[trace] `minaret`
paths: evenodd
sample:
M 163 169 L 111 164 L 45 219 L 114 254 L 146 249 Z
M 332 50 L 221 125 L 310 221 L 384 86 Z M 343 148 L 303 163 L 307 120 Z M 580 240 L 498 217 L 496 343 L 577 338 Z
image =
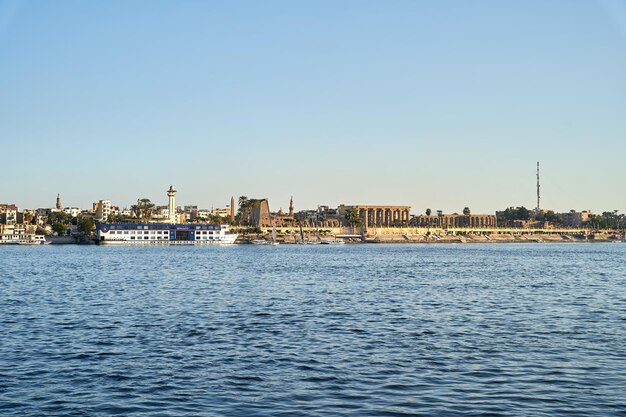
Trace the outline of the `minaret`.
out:
M 174 186 L 169 186 L 171 187 L 167 190 L 167 194 L 169 199 L 168 209 L 169 217 L 169 222 L 172 223 L 176 223 L 177 221 L 177 217 L 175 201 L 175 197 L 176 191 L 173 187 Z
M 291 196 L 290 200 L 289 211 L 289 216 L 293 217 L 294 213 L 293 197 Z
M 60 209 L 62 208 L 61 203 L 60 194 L 58 194 L 56 200 L 56 209 Z
M 230 211 L 230 221 L 231 225 L 234 224 L 235 214 L 235 203 L 234 196 L 231 196 Z

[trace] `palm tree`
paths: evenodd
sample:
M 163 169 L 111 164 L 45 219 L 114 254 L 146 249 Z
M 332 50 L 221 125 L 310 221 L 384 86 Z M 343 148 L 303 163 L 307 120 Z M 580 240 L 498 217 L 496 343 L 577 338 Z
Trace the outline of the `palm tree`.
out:
M 154 210 L 155 206 L 156 205 L 149 200 L 149 199 L 145 198 L 140 200 L 142 213 L 142 216 L 148 219 L 152 217 Z
M 429 208 L 427 208 L 425 213 L 428 218 L 427 219 L 427 227 L 431 227 L 432 223 L 432 219 L 431 221 L 430 217 L 432 213 L 432 210 Z
M 135 204 L 136 205 L 131 205 L 130 209 L 131 211 L 131 216 L 134 217 L 140 217 L 140 212 L 139 205 Z
M 154 212 L 155 204 L 150 201 L 150 199 L 145 198 L 138 200 L 136 205 L 131 205 L 131 211 L 135 217 L 139 218 L 144 219 L 144 218 L 149 220 L 152 216 Z
M 258 204 L 259 200 L 251 199 L 245 196 L 240 196 L 238 200 L 239 205 L 239 209 L 237 215 L 239 224 L 247 224 L 249 219 L 249 212 L 251 208 Z
M 362 220 L 359 214 L 358 210 L 352 207 L 347 207 L 349 208 L 346 208 L 343 214 L 344 219 L 353 227 L 362 223 Z

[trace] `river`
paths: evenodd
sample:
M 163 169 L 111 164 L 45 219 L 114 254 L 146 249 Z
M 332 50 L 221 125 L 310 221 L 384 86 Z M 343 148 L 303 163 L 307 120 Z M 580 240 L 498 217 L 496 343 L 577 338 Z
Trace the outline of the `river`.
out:
M 312 245 L 187 247 L 0 246 L 0 416 L 432 416 L 595 416 L 626 415 L 626 244 L 533 244 L 349 245 L 338 246 Z

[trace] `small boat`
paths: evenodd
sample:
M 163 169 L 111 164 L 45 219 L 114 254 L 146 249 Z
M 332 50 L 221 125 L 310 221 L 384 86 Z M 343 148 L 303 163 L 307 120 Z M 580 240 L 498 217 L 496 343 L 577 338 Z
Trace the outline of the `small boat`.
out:
M 251 245 L 252 244 L 259 245 L 267 245 L 270 243 L 267 240 L 263 239 L 253 239 L 255 240 L 250 240 Z
M 320 244 L 331 245 L 341 245 L 345 244 L 345 241 L 341 239 L 334 239 L 332 240 L 324 240 L 320 241 Z

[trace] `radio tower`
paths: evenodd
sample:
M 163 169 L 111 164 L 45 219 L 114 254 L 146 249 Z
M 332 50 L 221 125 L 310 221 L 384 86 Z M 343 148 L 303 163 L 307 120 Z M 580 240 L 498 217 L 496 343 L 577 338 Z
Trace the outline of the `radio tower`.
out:
M 539 214 L 540 210 L 540 179 L 539 160 L 537 163 L 537 174 L 536 172 L 537 182 L 536 186 L 537 192 L 537 200 L 536 213 Z

